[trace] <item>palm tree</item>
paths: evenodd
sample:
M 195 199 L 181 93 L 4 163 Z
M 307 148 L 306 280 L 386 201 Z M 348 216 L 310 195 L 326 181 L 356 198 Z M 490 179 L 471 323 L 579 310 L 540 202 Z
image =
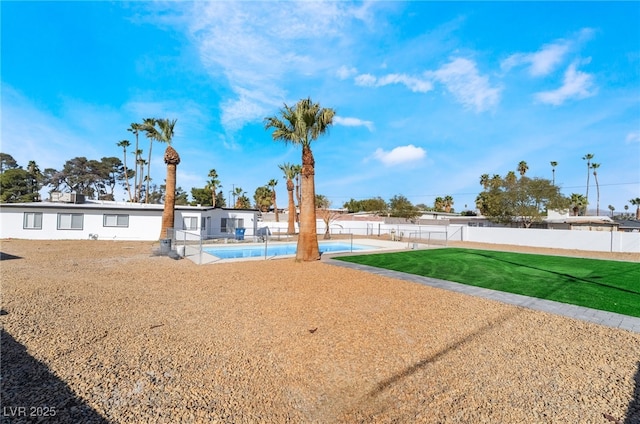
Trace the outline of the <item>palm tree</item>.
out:
M 158 140 L 159 136 L 159 133 L 155 126 L 159 120 L 154 118 L 145 118 L 142 125 L 140 129 L 146 132 L 146 135 L 149 140 L 149 150 L 147 164 L 147 176 L 150 176 L 150 170 L 152 150 L 152 144 L 154 140 Z M 149 184 L 150 180 L 148 177 L 146 180 L 146 193 L 149 193 Z M 148 203 L 149 196 L 147 194 L 145 197 L 145 203 Z
M 586 197 L 586 201 L 588 205 L 589 189 L 589 182 L 591 170 L 591 165 L 590 161 L 594 156 L 594 154 L 587 153 L 582 159 L 587 161 L 587 176 Z
M 221 187 L 220 182 L 219 178 L 218 180 L 218 175 L 215 169 L 211 169 L 208 174 L 209 180 L 205 188 L 211 190 L 212 194 L 212 205 L 215 209 L 216 203 L 216 189 Z
M 584 196 L 580 194 L 572 193 L 570 197 L 570 201 L 572 209 L 574 213 L 574 216 L 578 216 L 581 209 L 586 207 L 588 203 L 585 197 L 586 196 Z
M 489 181 L 490 179 L 488 174 L 484 173 L 486 174 L 482 174 L 480 178 L 480 183 L 486 191 L 487 187 L 488 189 Z
M 141 153 L 142 155 L 142 150 L 139 150 L 139 131 L 142 130 L 142 124 L 135 123 L 131 123 L 129 128 L 126 130 L 132 132 L 135 136 L 136 140 L 134 154 L 135 154 L 134 163 L 136 166 L 136 170 L 134 182 L 134 186 L 136 182 L 137 178 L 137 166 Z M 133 201 L 138 202 L 140 198 L 140 193 L 138 188 L 134 187 L 134 190 L 135 192 L 133 197 Z
M 179 155 L 175 149 L 169 145 L 165 150 L 164 161 L 167 165 L 167 170 L 166 187 L 164 207 L 162 218 L 162 224 L 160 236 L 161 239 L 167 237 L 167 230 L 174 227 L 175 217 L 175 202 L 176 180 L 176 174 L 177 166 L 180 162 L 180 158 Z
M 434 199 L 434 208 L 436 212 L 439 212 L 444 210 L 444 199 L 441 197 L 439 196 Z
M 265 128 L 274 130 L 272 134 L 273 140 L 282 141 L 286 144 L 291 143 L 302 147 L 301 191 L 302 189 L 300 229 L 296 256 L 296 260 L 309 261 L 320 259 L 320 255 L 317 236 L 314 175 L 315 171 L 315 162 L 311 148 L 311 143 L 326 132 L 333 121 L 335 111 L 330 108 L 321 108 L 319 103 L 313 103 L 311 98 L 299 100 L 293 108 L 286 105 L 280 110 L 281 117 L 265 117 Z
M 528 170 L 529 168 L 526 162 L 524 161 L 520 161 L 518 165 L 518 169 L 517 169 L 521 176 L 524 176 Z
M 446 195 L 444 199 L 444 208 L 446 213 L 452 212 L 451 211 L 453 203 L 454 205 L 453 197 L 449 195 Z
M 636 212 L 636 220 L 640 220 L 640 197 L 639 197 L 629 200 L 629 202 L 637 207 Z
M 129 200 L 131 203 L 132 199 L 131 188 L 130 189 L 129 176 L 127 166 L 126 155 L 127 157 L 127 147 L 129 147 L 131 143 L 127 140 L 123 140 L 119 142 L 116 145 L 123 148 L 123 155 L 124 159 L 123 163 L 124 169 L 124 173 L 126 185 L 126 189 L 129 195 Z
M 615 216 L 614 215 L 613 216 L 615 208 L 613 205 L 608 205 L 608 208 L 611 212 L 611 217 Z
M 556 186 L 555 185 L 555 168 L 558 164 L 559 163 L 555 161 L 551 161 L 550 163 L 552 168 L 552 185 Z
M 288 163 L 284 163 L 278 166 L 283 172 L 286 180 L 288 195 L 288 223 L 287 234 L 295 234 L 295 220 L 296 212 L 294 200 L 294 186 L 293 179 L 296 175 L 295 170 L 295 165 Z
M 268 183 L 267 185 L 271 191 L 271 202 L 272 202 L 275 214 L 275 218 L 276 222 L 279 222 L 279 215 L 276 202 L 276 194 L 275 187 L 278 183 L 277 179 L 271 179 Z
M 136 176 L 139 175 L 139 179 L 137 185 L 137 197 L 133 200 L 142 202 L 142 184 L 144 180 L 144 167 L 148 162 L 142 158 L 142 150 L 138 150 L 137 153 L 138 160 L 137 158 L 136 171 L 139 165 L 139 171 L 136 172 Z
M 236 208 L 243 208 L 238 206 L 240 203 L 240 197 L 243 196 L 243 189 L 240 187 L 235 187 L 233 191 L 232 192 L 234 199 L 238 196 L 238 200 L 235 202 L 233 207 Z
M 597 170 L 600 166 L 600 164 L 596 163 L 591 163 L 591 169 L 593 169 L 593 173 L 596 185 L 597 193 L 597 209 L 596 216 L 599 216 L 599 186 L 597 176 Z

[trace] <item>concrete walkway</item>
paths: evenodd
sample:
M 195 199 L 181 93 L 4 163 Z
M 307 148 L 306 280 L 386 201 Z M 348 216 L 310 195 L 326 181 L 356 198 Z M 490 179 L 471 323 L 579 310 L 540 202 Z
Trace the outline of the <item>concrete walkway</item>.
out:
M 350 263 L 328 258 L 322 260 L 327 264 L 360 270 L 393 278 L 405 280 L 443 289 L 454 291 L 514 305 L 542 311 L 612 327 L 640 333 L 640 318 L 568 304 L 498 291 L 442 280 L 373 267 L 365 265 Z

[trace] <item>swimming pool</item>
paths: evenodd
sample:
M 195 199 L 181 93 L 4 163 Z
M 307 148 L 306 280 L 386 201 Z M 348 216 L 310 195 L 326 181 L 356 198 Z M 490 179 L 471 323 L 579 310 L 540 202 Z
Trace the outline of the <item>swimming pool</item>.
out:
M 263 243 L 262 245 L 254 245 L 226 247 L 207 247 L 203 248 L 204 252 L 222 259 L 248 258 L 255 257 L 265 257 L 265 247 Z M 319 242 L 319 249 L 321 253 L 334 252 L 344 252 L 374 250 L 378 247 L 358 244 L 352 244 L 348 242 Z M 276 242 L 273 244 L 268 244 L 266 250 L 266 257 L 271 257 L 289 255 L 295 255 L 297 246 L 297 243 L 280 243 Z

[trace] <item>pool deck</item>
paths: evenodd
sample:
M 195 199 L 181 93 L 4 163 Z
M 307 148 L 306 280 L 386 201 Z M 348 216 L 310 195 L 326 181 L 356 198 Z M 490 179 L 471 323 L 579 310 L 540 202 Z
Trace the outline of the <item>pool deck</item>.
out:
M 498 301 L 509 304 L 563 316 L 630 331 L 640 334 L 640 318 L 558 302 L 487 289 L 434 278 L 426 277 L 364 265 L 341 261 L 331 258 L 323 259 L 327 264 L 360 270 L 392 278 L 404 280 L 479 297 Z

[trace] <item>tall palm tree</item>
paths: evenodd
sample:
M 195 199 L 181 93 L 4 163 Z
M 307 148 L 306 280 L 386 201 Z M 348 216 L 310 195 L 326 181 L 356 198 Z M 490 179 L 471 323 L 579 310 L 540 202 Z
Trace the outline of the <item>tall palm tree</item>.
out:
M 167 230 L 174 227 L 175 217 L 175 202 L 176 180 L 176 174 L 177 166 L 180 162 L 180 158 L 179 155 L 175 149 L 169 145 L 165 150 L 164 161 L 167 166 L 166 189 L 164 207 L 162 218 L 162 224 L 160 238 L 167 238 Z
M 171 145 L 174 134 L 174 128 L 177 120 L 161 119 L 154 120 L 158 127 L 154 135 L 157 140 L 168 144 L 164 156 L 164 161 L 167 166 L 166 188 L 164 208 L 162 221 L 161 238 L 166 237 L 166 229 L 174 227 L 175 215 L 176 174 L 177 166 L 180 162 L 180 158 L 178 154 Z M 148 195 L 145 197 L 148 199 Z
M 613 216 L 615 208 L 613 205 L 608 205 L 608 209 L 609 209 L 611 213 L 611 217 L 615 216 L 614 215 Z
M 444 198 L 444 208 L 446 213 L 452 212 L 451 211 L 453 203 L 454 205 L 453 197 L 449 195 L 446 195 Z
M 295 234 L 295 220 L 296 212 L 294 200 L 294 185 L 293 180 L 296 174 L 295 171 L 295 166 L 290 163 L 284 163 L 278 166 L 283 172 L 286 180 L 288 195 L 288 223 L 287 234 Z
M 591 168 L 593 171 L 593 173 L 596 185 L 597 193 L 597 209 L 596 216 L 599 216 L 599 189 L 599 185 L 597 177 L 597 170 L 600 166 L 600 164 L 596 163 L 591 163 Z
M 153 141 L 159 139 L 159 133 L 155 126 L 158 121 L 156 118 L 144 118 L 142 126 L 141 124 L 141 129 L 146 132 L 146 135 L 149 140 L 149 148 L 147 164 L 147 176 L 150 177 L 150 172 L 152 149 Z M 150 180 L 148 177 L 146 180 L 146 193 L 149 193 L 149 186 Z M 145 197 L 145 203 L 148 203 L 149 196 L 147 194 Z
M 486 174 L 482 174 L 480 178 L 480 184 L 484 187 L 482 188 L 487 189 L 489 184 L 489 179 L 490 181 L 489 175 L 485 173 Z
M 521 176 L 524 176 L 528 170 L 529 168 L 526 162 L 524 161 L 520 161 L 518 165 L 518 169 L 517 169 Z
M 134 190 L 133 201 L 138 202 L 141 198 L 139 190 L 136 186 L 136 180 L 138 179 L 137 166 L 139 160 L 142 153 L 142 150 L 139 149 L 139 133 L 142 129 L 142 124 L 136 123 L 131 123 L 129 128 L 126 130 L 132 132 L 135 136 L 136 140 L 134 154 L 135 155 L 134 159 L 135 169 Z
M 127 140 L 123 140 L 119 142 L 116 145 L 123 148 L 123 158 L 124 158 L 123 162 L 125 181 L 126 185 L 126 189 L 129 195 L 129 200 L 131 203 L 132 199 L 131 188 L 130 189 L 129 177 L 126 158 L 127 156 L 127 147 L 129 147 L 131 143 Z
M 138 157 L 136 165 L 136 179 L 139 174 L 139 178 L 137 184 L 137 197 L 133 200 L 137 202 L 142 202 L 142 184 L 144 180 L 144 167 L 148 162 L 142 158 L 142 150 L 137 150 L 137 157 Z M 137 166 L 139 168 L 139 172 L 138 170 Z
M 234 204 L 233 208 L 243 208 L 237 205 L 241 204 L 240 199 L 241 196 L 243 196 L 243 189 L 240 187 L 235 187 L 232 193 L 233 193 L 234 199 L 237 197 L 238 199 Z
M 552 183 L 555 187 L 555 168 L 558 164 L 558 162 L 556 161 L 552 161 L 550 162 L 552 169 Z
M 434 200 L 434 208 L 436 212 L 439 212 L 444 210 L 444 205 L 445 203 L 443 198 L 439 196 L 437 196 Z
M 275 187 L 278 183 L 277 179 L 271 179 L 268 183 L 267 185 L 269 188 L 271 192 L 271 202 L 272 202 L 275 214 L 275 218 L 276 222 L 279 222 L 279 215 L 277 206 L 276 201 L 276 194 Z
M 636 212 L 636 220 L 640 220 L 640 197 L 639 197 L 629 200 L 629 202 L 637 207 Z M 626 206 L 625 204 L 625 209 L 627 209 Z
M 587 176 L 586 197 L 586 201 L 588 205 L 589 191 L 589 182 L 591 170 L 591 160 L 594 156 L 595 155 L 589 153 L 582 157 L 583 160 L 587 160 Z
M 572 193 L 570 197 L 570 201 L 572 209 L 574 213 L 574 216 L 578 216 L 581 209 L 586 207 L 588 203 L 586 199 L 583 195 L 575 193 Z
M 215 169 L 211 169 L 208 174 L 209 180 L 207 183 L 206 188 L 212 191 L 212 205 L 215 209 L 216 203 L 216 189 L 221 187 L 219 178 L 217 173 Z
M 313 103 L 311 98 L 299 100 L 293 108 L 286 105 L 280 110 L 281 117 L 265 117 L 265 129 L 273 129 L 272 138 L 277 141 L 282 141 L 286 144 L 291 143 L 302 147 L 301 193 L 302 197 L 301 202 L 300 232 L 297 247 L 296 260 L 311 261 L 320 259 L 320 255 L 317 234 L 315 198 L 315 184 L 314 180 L 315 168 L 315 162 L 311 148 L 311 143 L 326 132 L 332 123 L 335 112 L 332 108 L 323 108 L 317 103 Z

